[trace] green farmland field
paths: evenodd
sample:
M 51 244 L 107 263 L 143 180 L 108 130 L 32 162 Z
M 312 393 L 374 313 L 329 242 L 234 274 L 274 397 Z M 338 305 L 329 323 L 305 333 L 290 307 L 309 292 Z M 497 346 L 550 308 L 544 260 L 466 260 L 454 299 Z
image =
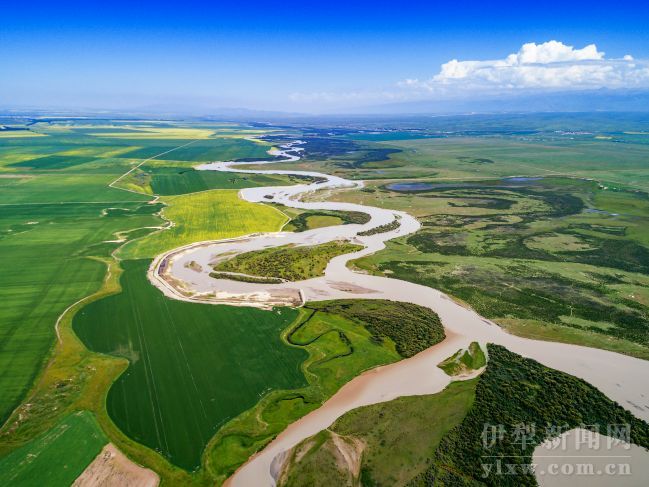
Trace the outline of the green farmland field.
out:
M 244 308 L 187 303 L 168 299 L 150 284 L 145 275 L 149 261 L 123 261 L 122 293 L 90 304 L 75 316 L 74 329 L 90 349 L 130 359 L 131 366 L 115 383 L 108 394 L 107 405 L 109 413 L 118 426 L 132 438 L 162 453 L 175 464 L 192 471 L 199 466 L 203 449 L 220 425 L 255 405 L 262 395 L 273 389 L 291 389 L 300 387 L 306 383 L 299 364 L 308 356 L 301 350 L 287 347 L 280 339 L 280 333 L 298 316 L 295 310 L 265 311 Z
M 28 487 L 38 484 L 54 487 L 68 487 L 96 457 L 107 442 L 106 438 L 92 414 L 86 411 L 81 411 L 69 415 L 45 434 L 5 456 L 0 458 L 0 484 L 5 486 Z
M 247 202 L 240 199 L 236 190 L 213 190 L 193 194 L 161 197 L 161 201 L 167 205 L 163 212 L 163 217 L 175 223 L 172 228 L 154 233 L 142 239 L 135 240 L 124 247 L 120 254 L 121 258 L 130 259 L 151 258 L 161 253 L 177 247 L 195 242 L 235 237 L 256 232 L 267 232 L 278 231 L 287 220 L 285 215 L 273 207 Z
M 218 161 L 225 161 L 250 158 L 259 159 L 266 159 L 270 157 L 267 153 L 271 146 L 254 142 L 241 138 L 217 138 L 213 139 L 200 140 L 187 146 L 160 156 L 156 158 L 163 161 L 188 161 L 195 163 Z M 140 159 L 146 159 L 182 144 L 182 140 L 169 139 L 165 140 L 158 139 L 151 141 L 148 147 L 129 152 L 125 157 Z M 138 139 L 134 145 L 140 144 L 142 139 Z M 191 137 L 186 138 L 185 143 L 190 141 Z
M 211 171 L 202 171 L 180 167 L 171 167 L 167 166 L 162 168 L 156 167 L 149 168 L 143 167 L 144 171 L 150 172 L 151 176 L 150 186 L 154 194 L 165 195 L 176 195 L 190 193 L 212 189 L 238 189 L 250 187 L 290 184 L 288 178 L 269 175 L 253 175 Z
M 146 204 L 153 197 L 109 187 L 110 183 L 141 161 L 136 151 L 148 151 L 151 157 L 192 141 L 176 137 L 191 134 L 202 137 L 203 132 L 173 131 L 128 138 L 138 130 L 90 127 L 39 123 L 32 128 L 42 136 L 3 138 L 0 142 L 0 250 L 2 257 L 3 282 L 0 289 L 0 388 L 0 420 L 4 422 L 32 389 L 28 397 L 36 403 L 23 405 L 1 429 L 0 450 L 3 455 L 23 446 L 31 439 L 48 431 L 80 402 L 92 409 L 108 390 L 106 382 L 123 364 L 78 349 L 74 338 L 64 329 L 64 342 L 57 342 L 55 324 L 66 308 L 101 289 L 107 277 L 106 264 L 115 265 L 107 279 L 120 273 L 110 254 L 128 239 L 142 238 L 165 222 L 157 216 L 163 204 Z M 233 236 L 258 230 L 276 230 L 287 220 L 281 212 L 261 205 L 262 225 L 253 219 L 254 204 L 239 206 L 235 190 L 183 196 L 184 200 L 171 203 L 168 209 L 176 224 L 168 241 L 161 248 L 173 247 L 182 239 L 218 238 L 222 235 Z M 193 159 L 207 159 L 224 148 L 223 158 L 263 157 L 268 147 L 237 138 L 196 141 L 198 149 L 193 155 Z M 60 457 L 49 460 L 52 465 L 62 464 L 61 455 L 67 455 L 67 447 L 51 453 Z M 218 218 L 217 228 L 200 226 L 200 218 L 214 222 Z M 204 213 L 182 208 L 185 202 L 205 209 Z M 120 442 L 112 426 L 101 420 L 104 430 L 113 430 L 111 438 Z M 96 364 L 108 365 L 108 371 L 96 372 Z M 277 335 L 287 323 L 279 319 Z M 171 163 L 174 167 L 192 162 Z M 110 285 L 107 292 L 119 291 Z M 294 350 L 299 359 L 303 352 Z M 131 447 L 121 442 L 121 449 Z M 102 411 L 94 410 L 100 418 Z
M 50 204 L 0 204 L 0 254 L 2 258 L 3 283 L 0 287 L 0 369 L 0 419 L 4 420 L 25 394 L 47 357 L 55 336 L 54 325 L 59 315 L 71 304 L 99 288 L 105 273 L 105 264 L 87 257 L 106 254 L 106 250 L 97 246 L 104 245 L 114 249 L 116 244 L 101 244 L 107 240 L 114 240 L 116 232 L 158 224 L 158 219 L 150 215 L 157 208 L 153 205 L 121 201 L 123 192 L 113 190 L 116 194 L 113 203 L 73 203 L 65 204 L 57 203 L 54 192 Z M 121 215 L 101 216 L 104 211 L 113 206 L 124 208 Z

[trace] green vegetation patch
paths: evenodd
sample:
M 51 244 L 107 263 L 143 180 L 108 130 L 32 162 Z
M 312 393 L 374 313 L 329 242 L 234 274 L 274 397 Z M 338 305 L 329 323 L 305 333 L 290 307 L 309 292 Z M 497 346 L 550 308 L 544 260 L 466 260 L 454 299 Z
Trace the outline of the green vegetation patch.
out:
M 312 485 L 317 486 L 333 485 L 328 479 L 335 479 L 344 485 L 447 486 L 537 485 L 531 466 L 532 454 L 536 446 L 573 428 L 587 426 L 604 435 L 609 434 L 608 426 L 630 425 L 631 442 L 645 448 L 649 447 L 649 424 L 639 419 L 583 380 L 546 367 L 533 360 L 524 358 L 496 345 L 488 345 L 489 359 L 486 369 L 478 379 L 453 382 L 443 391 L 435 395 L 400 398 L 390 402 L 354 409 L 338 419 L 331 427 L 304 441 L 291 450 L 278 484 L 284 486 Z M 341 454 L 340 438 L 345 440 L 344 445 L 354 445 L 353 450 L 361 460 L 352 465 Z M 516 465 L 514 474 L 500 475 L 497 463 Z
M 552 267 L 528 264 L 451 259 L 447 261 L 441 259 L 434 261 L 390 261 L 381 265 L 381 269 L 391 271 L 390 276 L 419 283 L 442 290 L 468 303 L 481 315 L 506 325 L 512 320 L 534 320 L 542 327 L 543 323 L 560 325 L 586 331 L 588 335 L 599 334 L 601 338 L 596 346 L 607 348 L 616 346 L 609 337 L 636 343 L 646 348 L 649 343 L 649 333 L 644 306 L 627 298 L 626 292 L 621 300 L 614 291 L 616 284 L 608 284 L 604 281 L 594 281 L 588 276 L 563 274 L 562 263 Z M 637 350 L 626 345 L 614 348 L 618 352 L 638 354 Z M 579 326 L 561 317 L 580 318 Z M 602 327 L 601 322 L 608 322 L 614 326 Z M 564 341 L 559 333 L 555 339 Z M 593 323 L 587 327 L 583 320 Z M 648 356 L 646 350 L 639 356 Z
M 178 167 L 153 166 L 143 168 L 150 176 L 150 185 L 154 194 L 163 195 L 177 195 L 215 189 L 238 189 L 252 187 L 287 184 L 289 179 L 281 176 L 245 174 L 230 172 L 196 170 L 192 168 Z
M 386 233 L 396 229 L 400 226 L 399 219 L 395 218 L 396 219 L 387 224 L 380 225 L 371 229 L 364 231 L 358 233 L 358 236 L 369 236 L 377 234 Z
M 362 325 L 371 332 L 373 340 L 380 344 L 386 337 L 394 342 L 398 353 L 403 357 L 410 357 L 445 339 L 444 329 L 437 314 L 428 308 L 409 303 L 384 300 L 359 300 L 349 299 L 308 303 L 305 307 L 316 310 L 339 315 Z
M 409 200 L 421 215 L 422 229 L 414 234 L 387 244 L 387 249 L 354 263 L 363 269 L 437 288 L 465 302 L 481 314 L 499 323 L 510 331 L 534 338 L 585 344 L 642 357 L 649 357 L 649 302 L 644 291 L 649 283 L 649 196 L 638 191 L 604 190 L 592 181 L 553 177 L 549 178 L 509 178 L 499 181 L 478 181 L 438 183 L 423 196 L 410 196 Z M 486 209 L 466 197 L 492 199 L 497 196 L 511 201 L 509 209 Z M 469 206 L 457 206 L 461 196 Z
M 466 374 L 478 370 L 486 365 L 487 362 L 486 357 L 480 345 L 476 342 L 472 342 L 467 349 L 462 349 L 443 361 L 438 366 L 450 376 L 456 376 Z
M 284 228 L 284 230 L 298 232 L 329 226 L 343 224 L 364 224 L 370 221 L 370 217 L 368 213 L 347 211 L 344 212 L 334 211 L 309 210 L 301 213 L 292 219 Z
M 23 487 L 30 487 L 36 484 L 40 484 L 55 487 L 69 487 L 74 481 L 96 457 L 108 441 L 92 414 L 87 411 L 80 411 L 67 416 L 58 424 L 44 434 L 8 454 L 0 459 L 0 484 L 8 486 Z
M 155 156 L 157 160 L 170 161 L 210 162 L 215 161 L 225 161 L 249 158 L 260 159 L 267 159 L 271 156 L 266 153 L 270 146 L 265 144 L 253 142 L 243 138 L 228 138 L 223 137 L 210 139 L 200 140 L 166 153 L 170 149 L 192 140 L 174 140 L 170 138 L 166 142 L 163 138 L 151 141 L 153 145 L 129 152 L 125 157 L 136 159 L 145 159 Z M 132 145 L 141 145 L 145 141 L 135 140 Z
M 369 486 L 380 485 L 403 486 L 426 470 L 442 437 L 461 422 L 473 403 L 477 379 L 453 382 L 439 394 L 399 398 L 389 402 L 354 409 L 341 417 L 329 428 L 302 442 L 291 450 L 278 484 L 282 486 L 301 486 L 358 485 Z M 339 443 L 341 439 L 349 445 L 348 449 L 357 453 L 360 458 L 356 466 L 358 471 L 352 472 L 349 465 L 341 459 Z
M 73 324 L 76 333 L 91 350 L 126 358 L 130 361 L 129 369 L 114 383 L 108 394 L 106 406 L 113 421 L 131 438 L 160 452 L 173 463 L 188 470 L 198 469 L 205 445 L 221 425 L 255 405 L 261 396 L 274 389 L 291 389 L 300 387 L 306 383 L 300 365 L 307 356 L 302 350 L 289 348 L 280 340 L 280 333 L 297 317 L 297 311 L 290 309 L 263 311 L 255 309 L 189 303 L 168 299 L 149 283 L 146 277 L 149 260 L 123 262 L 124 272 L 121 278 L 122 292 L 89 304 L 75 316 Z
M 290 245 L 239 254 L 214 266 L 215 271 L 235 272 L 260 277 L 271 277 L 283 279 L 289 281 L 300 281 L 322 275 L 329 261 L 336 256 L 354 252 L 360 250 L 361 246 L 342 241 L 334 241 L 312 246 L 294 246 Z
M 544 366 L 533 360 L 524 358 L 496 345 L 488 345 L 489 363 L 479 380 L 473 406 L 461 423 L 441 440 L 430 467 L 413 485 L 504 485 L 536 485 L 536 479 L 530 467 L 534 448 L 545 441 L 571 429 L 587 425 L 603 435 L 607 435 L 607 425 L 630 425 L 631 443 L 649 448 L 649 424 L 640 420 L 585 381 Z M 518 465 L 515 475 L 505 479 L 497 471 L 498 461 Z M 485 427 L 489 435 L 489 425 L 501 425 L 504 432 L 502 438 L 485 436 Z
M 29 168 L 38 169 L 36 170 L 62 169 L 95 161 L 96 157 L 65 156 L 59 155 L 53 155 L 27 160 L 12 164 L 12 167 Z
M 594 250 L 591 246 L 581 238 L 576 235 L 553 233 L 535 235 L 531 237 L 524 242 L 526 246 L 532 249 L 550 252 L 558 252 L 581 251 Z
M 267 277 L 263 277 L 251 276 L 233 273 L 225 272 L 212 272 L 208 275 L 215 279 L 227 279 L 242 282 L 257 283 L 272 284 L 276 284 L 284 282 L 281 278 Z
M 303 441 L 289 452 L 290 456 L 283 465 L 276 485 L 295 487 L 302 486 L 321 487 L 338 485 L 339 486 L 353 486 L 358 485 L 359 473 L 356 468 L 359 462 L 354 460 L 360 456 L 364 445 L 354 438 L 341 436 L 329 430 L 324 430 Z M 346 455 L 349 455 L 351 466 L 347 461 Z

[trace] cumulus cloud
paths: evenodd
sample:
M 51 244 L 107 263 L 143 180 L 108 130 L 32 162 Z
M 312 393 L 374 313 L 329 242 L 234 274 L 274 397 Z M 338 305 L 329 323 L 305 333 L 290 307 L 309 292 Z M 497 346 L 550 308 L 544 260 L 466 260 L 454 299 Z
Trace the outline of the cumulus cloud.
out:
M 455 88 L 479 90 L 570 89 L 617 88 L 639 88 L 649 87 L 649 63 L 642 61 L 637 61 L 629 54 L 620 59 L 610 59 L 593 44 L 578 49 L 558 41 L 553 40 L 541 44 L 531 43 L 524 44 L 517 53 L 513 53 L 502 59 L 478 61 L 461 61 L 454 59 L 442 65 L 439 73 L 428 80 L 407 79 L 399 83 L 400 86 L 421 91 L 442 92 Z

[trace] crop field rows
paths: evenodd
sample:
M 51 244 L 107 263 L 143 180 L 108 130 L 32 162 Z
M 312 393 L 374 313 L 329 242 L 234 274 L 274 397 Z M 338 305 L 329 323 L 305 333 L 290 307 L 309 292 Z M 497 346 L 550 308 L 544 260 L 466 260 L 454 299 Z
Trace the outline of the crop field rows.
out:
M 175 464 L 192 471 L 200 466 L 201 452 L 219 426 L 253 406 L 267 389 L 296 389 L 305 383 L 299 367 L 305 356 L 300 350 L 281 347 L 280 334 L 296 317 L 296 311 L 289 309 L 271 312 L 224 306 L 200 305 L 170 300 L 150 285 L 146 277 L 149 261 L 123 261 L 122 292 L 89 305 L 76 315 L 73 328 L 91 350 L 121 356 L 130 360 L 132 366 L 114 384 L 107 397 L 108 412 L 121 429 L 134 439 L 165 454 Z

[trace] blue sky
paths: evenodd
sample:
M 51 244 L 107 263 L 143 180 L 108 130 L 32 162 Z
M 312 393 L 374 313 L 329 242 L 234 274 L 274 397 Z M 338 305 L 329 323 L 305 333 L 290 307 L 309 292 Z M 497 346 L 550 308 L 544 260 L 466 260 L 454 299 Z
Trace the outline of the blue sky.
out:
M 0 19 L 0 106 L 47 106 L 127 109 L 157 105 L 218 107 L 222 106 L 301 111 L 341 111 L 348 107 L 439 97 L 465 96 L 486 91 L 542 89 L 546 79 L 564 75 L 553 58 L 553 71 L 532 72 L 511 66 L 506 79 L 492 80 L 496 68 L 480 65 L 478 72 L 461 63 L 451 76 L 439 77 L 441 65 L 451 60 L 468 61 L 501 60 L 518 52 L 524 44 L 556 40 L 577 50 L 596 43 L 596 54 L 582 61 L 580 54 L 560 57 L 561 64 L 573 61 L 586 65 L 593 80 L 605 69 L 624 70 L 621 76 L 584 87 L 644 87 L 644 60 L 649 59 L 649 7 L 639 2 L 619 2 L 607 5 L 593 2 L 530 3 L 518 2 L 336 2 L 188 2 L 106 2 L 101 7 L 90 2 L 11 2 L 3 7 Z M 572 88 L 574 80 L 566 78 L 554 88 Z M 634 62 L 610 61 L 631 54 Z

